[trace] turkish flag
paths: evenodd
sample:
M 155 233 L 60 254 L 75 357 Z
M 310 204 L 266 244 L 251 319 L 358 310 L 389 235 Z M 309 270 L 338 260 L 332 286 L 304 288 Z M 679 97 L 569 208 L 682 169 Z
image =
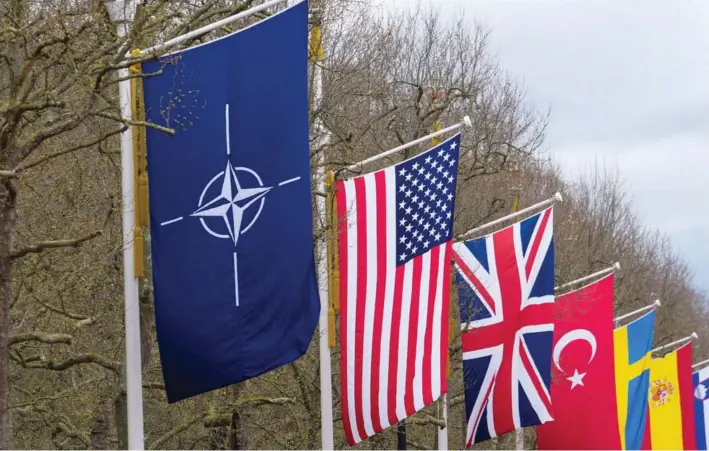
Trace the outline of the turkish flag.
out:
M 537 426 L 538 449 L 620 449 L 620 442 L 615 387 L 613 329 L 613 273 L 580 289 L 557 297 L 555 304 L 555 315 L 552 362 L 552 380 L 550 390 L 552 405 L 555 414 L 553 421 Z

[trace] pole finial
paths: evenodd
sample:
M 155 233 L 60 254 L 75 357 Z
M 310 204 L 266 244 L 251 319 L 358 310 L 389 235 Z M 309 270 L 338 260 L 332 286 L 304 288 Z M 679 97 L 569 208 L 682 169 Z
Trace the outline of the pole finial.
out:
M 563 200 L 563 198 L 560 192 L 556 192 L 553 197 L 559 202 L 562 202 Z
M 470 117 L 466 115 L 465 117 L 464 115 L 463 121 L 464 123 L 467 127 L 472 129 L 473 127 L 472 121 L 471 121 Z
M 661 303 L 660 299 L 657 299 L 654 301 L 654 305 L 657 307 L 661 307 Z
M 698 339 L 698 336 L 696 332 L 693 332 L 691 335 L 692 339 Z
M 614 268 L 616 268 L 614 269 L 619 271 L 621 268 L 621 266 L 619 262 L 615 262 L 613 266 Z

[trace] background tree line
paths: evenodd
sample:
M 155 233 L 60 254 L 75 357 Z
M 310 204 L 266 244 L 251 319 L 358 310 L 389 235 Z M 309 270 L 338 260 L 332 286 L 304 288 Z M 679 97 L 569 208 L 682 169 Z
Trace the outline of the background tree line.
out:
M 132 34 L 120 39 L 100 0 L 4 0 L 0 7 L 0 443 L 6 448 L 125 449 L 125 391 L 122 375 L 124 345 L 121 254 L 119 134 L 129 123 L 119 116 L 116 69 L 129 65 L 122 56 L 132 48 L 144 48 L 258 4 L 258 0 L 146 0 L 141 3 Z M 469 114 L 475 129 L 463 132 L 455 227 L 457 234 L 509 212 L 516 197 L 523 208 L 561 191 L 565 200 L 555 208 L 556 283 L 561 284 L 620 261 L 623 270 L 616 277 L 616 312 L 624 313 L 661 298 L 655 341 L 658 346 L 697 330 L 696 359 L 707 356 L 703 349 L 709 335 L 705 295 L 691 285 L 691 271 L 665 236 L 644 226 L 633 212 L 618 173 L 596 166 L 580 179 L 566 180 L 555 163 L 541 152 L 550 115 L 527 103 L 523 89 L 497 64 L 488 49 L 489 31 L 462 18 L 447 22 L 428 8 L 382 15 L 373 0 L 323 0 L 325 46 L 323 103 L 312 105 L 311 122 L 321 119 L 330 140 L 310 150 L 314 163 L 323 152 L 327 169 L 337 169 L 431 132 L 437 119 L 447 127 Z M 153 448 L 318 448 L 320 444 L 318 334 L 306 357 L 257 379 L 168 406 L 164 395 L 154 328 L 150 285 L 146 283 L 141 293 L 146 446 Z M 461 356 L 458 336 L 451 343 L 450 446 L 463 446 L 465 426 Z M 435 404 L 407 420 L 407 437 L 410 448 L 433 448 L 439 422 Z M 339 349 L 332 349 L 336 447 L 347 447 L 341 427 L 339 384 Z M 396 432 L 395 427 L 357 446 L 372 449 L 396 447 Z M 264 15 L 222 29 L 184 45 L 224 35 Z M 502 437 L 481 447 L 513 448 L 511 437 Z M 402 160 L 401 155 L 378 162 L 373 169 Z M 534 446 L 534 432 L 526 432 L 527 446 Z M 322 240 L 323 224 L 316 224 L 316 236 Z M 457 316 L 457 299 L 453 283 L 453 310 Z

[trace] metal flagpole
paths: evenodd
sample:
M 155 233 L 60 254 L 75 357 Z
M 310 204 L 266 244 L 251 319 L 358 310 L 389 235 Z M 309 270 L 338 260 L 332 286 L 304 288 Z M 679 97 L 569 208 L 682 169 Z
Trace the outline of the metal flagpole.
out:
M 133 137 L 132 129 L 129 125 L 120 135 L 122 184 L 122 216 L 125 317 L 125 340 L 126 344 L 125 367 L 127 402 L 128 447 L 132 450 L 143 450 L 144 446 L 140 330 L 140 321 L 138 281 L 135 276 L 134 253 L 134 241 L 135 211 Z M 129 34 L 135 15 L 137 5 L 134 0 L 107 0 L 106 4 L 110 19 L 116 26 L 118 37 L 124 37 Z M 124 118 L 131 119 L 131 88 L 128 67 L 118 70 L 119 81 L 119 97 L 121 105 L 121 113 Z
M 614 272 L 616 270 L 620 270 L 620 262 L 615 262 L 611 267 L 601 270 L 591 274 L 561 285 L 554 288 L 556 292 L 557 291 L 580 283 L 606 274 Z
M 698 362 L 692 365 L 692 369 L 696 369 L 698 367 L 703 365 L 707 363 L 709 363 L 709 359 Z
M 556 202 L 561 202 L 563 199 L 561 194 L 557 191 L 551 198 L 503 217 L 472 229 L 462 234 L 458 235 L 457 240 L 459 240 L 467 236 L 503 222 L 520 216 L 535 209 L 548 206 Z
M 321 419 L 321 437 L 323 450 L 334 450 L 331 352 L 329 345 L 329 310 L 330 306 L 329 297 L 328 257 L 327 248 L 328 239 L 323 236 L 323 242 L 318 248 L 318 280 L 321 308 L 319 321 L 320 381 Z M 321 104 L 323 96 L 323 69 L 321 64 L 313 64 L 313 95 L 316 108 Z M 318 191 L 325 192 L 325 180 L 326 182 L 324 153 L 321 149 L 317 157 L 317 175 Z M 318 147 L 324 146 L 329 138 L 319 117 L 315 119 L 314 127 L 317 135 Z M 317 196 L 317 205 L 321 223 L 325 228 L 327 223 L 326 206 L 326 199 L 322 196 Z M 310 12 L 319 29 L 322 11 L 313 7 Z M 320 41 L 318 51 L 312 52 L 313 46 L 311 42 L 311 61 L 320 60 L 319 55 L 322 48 L 322 41 Z M 322 39 L 320 30 L 317 38 Z
M 405 419 L 404 419 L 397 423 L 397 450 L 406 450 L 407 448 L 406 430 Z
M 655 309 L 661 307 L 661 301 L 658 299 L 653 302 L 653 303 L 649 305 L 630 312 L 614 318 L 614 322 L 616 323 L 616 328 L 618 322 L 622 320 L 632 316 L 636 314 Z
M 694 331 L 692 334 L 688 336 L 667 344 L 656 348 L 651 350 L 651 353 L 655 353 L 676 345 L 681 344 L 685 342 L 690 341 L 694 339 L 698 339 L 698 335 Z
M 140 51 L 140 55 L 148 55 L 166 50 L 170 47 L 177 45 L 181 43 L 222 27 L 242 18 L 248 17 L 254 14 L 289 0 L 271 0 L 262 4 L 223 19 L 164 42 Z
M 462 122 L 453 125 L 425 136 L 404 144 L 395 148 L 386 151 L 346 167 L 345 169 L 352 171 L 359 169 L 364 165 L 375 161 L 387 156 L 422 143 L 428 140 L 452 131 L 454 131 L 464 126 L 472 128 L 472 123 L 469 117 L 465 116 Z

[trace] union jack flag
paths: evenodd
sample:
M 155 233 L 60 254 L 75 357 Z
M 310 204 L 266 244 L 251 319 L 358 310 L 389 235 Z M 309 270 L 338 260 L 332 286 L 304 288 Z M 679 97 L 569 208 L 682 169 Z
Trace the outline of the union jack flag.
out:
M 453 245 L 453 250 L 461 309 L 462 329 L 462 342 L 467 423 L 466 446 L 481 442 L 522 427 L 540 424 L 552 420 L 551 403 L 549 390 L 552 355 L 554 288 L 553 212 L 551 207 L 531 217 L 487 236 Z

